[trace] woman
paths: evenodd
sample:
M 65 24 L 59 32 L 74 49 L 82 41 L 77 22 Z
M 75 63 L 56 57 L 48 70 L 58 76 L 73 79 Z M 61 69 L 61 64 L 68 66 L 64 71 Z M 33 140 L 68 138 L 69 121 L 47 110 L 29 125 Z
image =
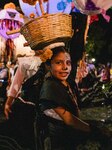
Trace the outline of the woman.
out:
M 35 149 L 34 132 L 34 126 L 33 126 L 35 122 L 35 106 L 37 102 L 38 104 L 38 94 L 37 90 L 40 91 L 39 88 L 41 84 L 40 77 L 43 78 L 46 71 L 46 69 L 43 62 L 45 62 L 49 57 L 47 59 L 47 53 L 49 53 L 49 49 L 44 50 L 46 51 L 40 50 L 38 50 L 36 51 L 34 56 L 28 57 L 20 58 L 19 65 L 16 72 L 8 92 L 7 96 L 8 96 L 4 107 L 4 111 L 5 115 L 8 120 L 7 122 L 9 122 L 10 126 L 8 125 L 9 128 L 12 129 L 11 136 L 14 132 L 14 138 L 20 141 L 20 144 L 23 144 L 24 147 L 27 147 L 33 149 L 31 150 Z
M 41 109 L 45 116 L 48 122 L 48 129 L 51 141 L 51 149 L 54 150 L 75 150 L 76 145 L 81 139 L 82 138 L 80 133 L 85 132 L 89 133 L 90 132 L 90 128 L 89 124 L 79 119 L 79 109 L 77 99 L 76 86 L 74 82 L 70 79 L 71 65 L 71 59 L 69 53 L 62 47 L 59 47 L 52 49 L 53 53 L 53 55 L 48 63 L 51 75 L 44 81 L 40 94 L 40 103 Z

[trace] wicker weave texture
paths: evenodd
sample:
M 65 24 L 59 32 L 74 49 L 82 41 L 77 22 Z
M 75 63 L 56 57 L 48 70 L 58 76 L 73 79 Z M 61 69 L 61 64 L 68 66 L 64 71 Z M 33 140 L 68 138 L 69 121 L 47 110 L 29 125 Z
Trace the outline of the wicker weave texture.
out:
M 45 14 L 40 17 L 37 18 L 31 21 L 26 24 L 21 28 L 21 32 L 24 36 L 27 41 L 30 45 L 31 48 L 35 50 L 37 49 L 41 49 L 49 44 L 51 44 L 55 42 L 65 42 L 71 38 L 73 33 L 72 32 L 72 21 L 71 16 L 67 14 L 58 13 L 56 14 Z

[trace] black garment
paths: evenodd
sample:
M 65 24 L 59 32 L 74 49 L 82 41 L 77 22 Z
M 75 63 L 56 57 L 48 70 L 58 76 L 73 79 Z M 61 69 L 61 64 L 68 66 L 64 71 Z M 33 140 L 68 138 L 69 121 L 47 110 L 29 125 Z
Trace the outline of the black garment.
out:
M 76 116 L 77 114 L 77 109 L 71 97 L 68 92 L 68 89 L 58 80 L 52 77 L 49 77 L 44 83 L 41 90 L 40 97 L 40 104 L 42 112 L 47 109 L 52 109 L 60 106 L 61 107 L 66 108 L 64 109 L 70 112 L 74 115 Z M 51 149 L 54 150 L 75 150 L 76 144 L 78 144 L 78 142 L 82 140 L 82 136 L 83 138 L 85 137 L 81 135 L 84 133 L 75 130 L 66 125 L 63 121 L 61 121 L 51 118 L 47 116 L 46 116 L 48 123 L 48 129 L 51 140 Z M 75 94 L 75 87 L 76 89 L 75 83 L 73 87 L 73 82 L 72 85 L 73 88 L 72 89 Z
M 35 110 L 34 106 L 22 103 L 21 101 L 16 99 L 14 102 L 14 104 L 12 106 L 12 113 L 10 113 L 9 118 L 10 119 L 6 120 L 2 123 L 0 123 L 0 150 L 19 150 L 35 150 L 35 144 L 34 127 Z M 1 135 L 5 137 L 6 138 L 1 137 Z M 16 143 L 17 141 L 17 145 Z M 2 145 L 2 149 L 1 147 Z M 18 147 L 19 146 L 21 147 Z
M 33 103 L 37 104 L 38 102 L 40 90 L 43 82 L 44 78 L 46 72 L 45 65 L 43 62 L 35 74 L 29 78 L 26 82 L 23 83 L 22 88 L 21 96 L 24 100 L 33 102 Z
M 74 33 L 70 41 L 69 42 L 70 46 L 69 50 L 70 48 L 70 53 L 72 65 L 72 69 L 71 74 L 74 79 L 75 79 L 77 67 L 77 62 L 82 58 L 83 54 L 84 50 L 85 52 L 84 42 L 84 38 L 85 30 L 87 22 L 87 15 L 81 13 L 73 12 L 71 11 L 70 15 L 72 16 L 72 28 L 74 32 Z
M 40 96 L 41 107 L 43 111 L 47 109 L 52 109 L 60 106 L 64 108 L 68 111 L 72 113 L 72 114 L 76 116 L 77 109 L 75 104 L 74 104 L 73 100 L 69 94 L 69 92 L 68 88 L 63 85 L 60 81 L 52 77 L 49 77 L 44 83 L 41 89 Z M 74 85 L 74 89 L 72 88 L 73 93 L 75 94 L 75 83 Z M 73 85 L 72 86 L 73 88 Z

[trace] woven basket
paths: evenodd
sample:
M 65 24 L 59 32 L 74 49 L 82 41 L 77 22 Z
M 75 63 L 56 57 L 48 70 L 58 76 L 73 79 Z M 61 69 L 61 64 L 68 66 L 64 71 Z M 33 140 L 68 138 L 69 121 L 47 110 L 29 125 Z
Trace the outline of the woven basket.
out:
M 32 20 L 27 23 L 22 27 L 20 32 L 22 33 L 32 49 L 35 50 L 42 49 L 50 44 L 58 42 L 65 42 L 71 39 L 72 35 L 73 35 L 72 26 L 72 19 L 70 15 L 61 13 L 56 13 L 58 14 L 44 14 L 40 17 L 36 18 Z

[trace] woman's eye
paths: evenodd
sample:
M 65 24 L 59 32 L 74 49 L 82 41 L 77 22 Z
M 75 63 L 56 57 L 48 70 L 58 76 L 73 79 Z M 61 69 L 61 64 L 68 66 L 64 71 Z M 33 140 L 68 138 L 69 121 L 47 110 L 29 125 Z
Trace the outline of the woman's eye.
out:
M 71 60 L 67 61 L 67 65 L 71 65 L 71 61 L 69 61 Z
M 56 64 L 61 64 L 61 62 L 59 61 L 57 61 Z

